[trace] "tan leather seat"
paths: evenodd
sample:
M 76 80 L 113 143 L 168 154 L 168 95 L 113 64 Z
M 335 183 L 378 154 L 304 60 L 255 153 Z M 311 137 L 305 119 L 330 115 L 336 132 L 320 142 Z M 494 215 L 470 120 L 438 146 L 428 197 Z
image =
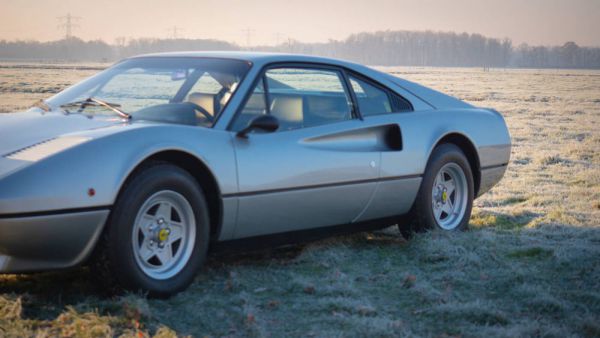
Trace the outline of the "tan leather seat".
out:
M 215 114 L 214 110 L 215 108 L 214 95 L 210 94 L 194 92 L 189 94 L 186 101 L 191 102 L 205 109 L 210 115 L 214 116 Z M 199 118 L 205 116 L 200 113 L 196 113 Z
M 252 93 L 243 109 L 242 113 L 249 114 L 257 114 L 259 115 L 266 114 L 266 110 L 265 97 L 263 93 Z
M 278 95 L 273 97 L 270 111 L 272 115 L 280 121 L 281 129 L 290 129 L 302 126 L 304 118 L 303 113 L 303 98 L 300 96 Z

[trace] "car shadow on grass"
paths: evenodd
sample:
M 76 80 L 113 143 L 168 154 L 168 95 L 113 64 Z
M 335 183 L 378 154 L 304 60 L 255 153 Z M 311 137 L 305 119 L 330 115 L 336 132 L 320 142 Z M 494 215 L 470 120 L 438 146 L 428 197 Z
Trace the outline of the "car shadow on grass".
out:
M 210 252 L 207 259 L 206 266 L 209 269 L 233 267 L 245 265 L 280 264 L 285 265 L 297 259 L 307 248 L 324 247 L 339 245 L 347 245 L 353 247 L 379 245 L 377 246 L 406 244 L 408 241 L 401 236 L 396 225 L 379 230 L 332 235 L 321 239 L 311 240 L 295 244 L 289 244 L 271 248 L 266 248 L 254 247 L 243 249 L 237 249 L 222 251 Z
M 277 261 L 283 263 L 297 258 L 308 244 L 304 243 L 302 244 L 288 245 L 281 247 L 264 249 L 242 250 L 223 252 L 213 252 L 209 253 L 205 266 L 210 269 L 217 268 L 221 268 L 229 266 L 236 266 L 248 264 L 259 264 L 268 261 Z

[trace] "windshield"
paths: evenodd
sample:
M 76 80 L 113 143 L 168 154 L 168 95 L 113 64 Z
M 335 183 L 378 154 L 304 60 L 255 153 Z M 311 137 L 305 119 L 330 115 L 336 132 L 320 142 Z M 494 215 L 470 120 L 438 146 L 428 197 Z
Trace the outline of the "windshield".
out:
M 69 88 L 45 101 L 48 107 L 53 110 L 59 110 L 70 113 L 79 113 L 91 115 L 113 115 L 120 110 L 136 119 L 156 120 L 165 122 L 212 126 L 232 96 L 250 67 L 248 62 L 235 60 L 185 57 L 143 57 L 126 60 L 84 81 Z M 94 101 L 110 104 L 85 104 L 77 108 L 81 103 Z M 70 110 L 66 107 L 76 107 Z

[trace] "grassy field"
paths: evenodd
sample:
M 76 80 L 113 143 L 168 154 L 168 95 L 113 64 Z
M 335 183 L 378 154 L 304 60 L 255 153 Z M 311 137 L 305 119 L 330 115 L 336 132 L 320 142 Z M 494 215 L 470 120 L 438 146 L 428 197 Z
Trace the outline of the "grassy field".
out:
M 328 239 L 303 246 L 225 257 L 212 257 L 188 290 L 168 300 L 151 300 L 139 295 L 107 297 L 96 286 L 86 269 L 26 276 L 10 275 L 0 277 L 0 336 L 208 336 L 313 337 L 380 336 L 480 336 L 599 337 L 600 330 L 600 71 L 499 70 L 420 68 L 385 68 L 389 72 L 451 94 L 479 106 L 496 108 L 505 115 L 513 140 L 513 152 L 507 173 L 501 184 L 476 201 L 470 231 L 451 235 L 436 233 L 420 234 L 410 241 L 403 240 L 395 228 Z M 96 71 L 92 69 L 15 68 L 10 64 L 0 64 L 0 111 L 7 112 L 20 108 Z

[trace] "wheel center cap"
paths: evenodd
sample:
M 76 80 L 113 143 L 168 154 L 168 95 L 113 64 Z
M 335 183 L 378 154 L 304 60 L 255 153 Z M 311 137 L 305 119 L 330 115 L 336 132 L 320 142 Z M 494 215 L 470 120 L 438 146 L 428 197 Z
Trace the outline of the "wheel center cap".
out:
M 444 191 L 442 193 L 442 202 L 444 202 L 445 203 L 447 199 L 448 195 L 447 197 L 447 193 L 448 192 Z
M 159 241 L 163 242 L 167 240 L 169 236 L 170 231 L 168 229 L 164 228 L 159 231 L 158 236 Z

